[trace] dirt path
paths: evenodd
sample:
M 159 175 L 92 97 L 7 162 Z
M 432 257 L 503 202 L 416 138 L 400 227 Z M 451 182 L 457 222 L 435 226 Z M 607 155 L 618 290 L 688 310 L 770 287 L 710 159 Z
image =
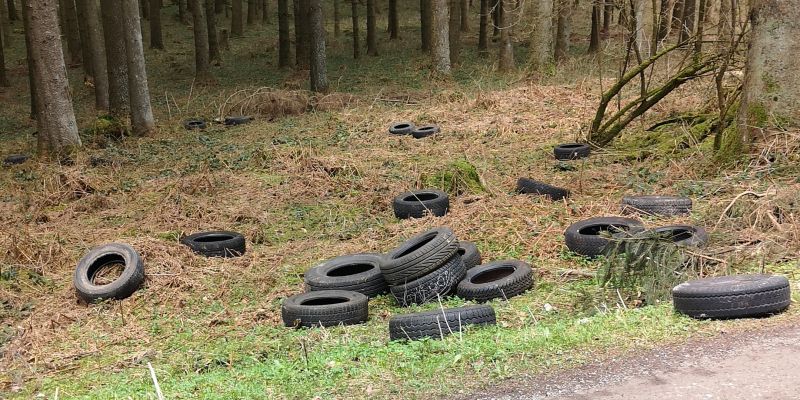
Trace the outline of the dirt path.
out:
M 466 397 L 473 400 L 596 400 L 648 400 L 660 398 L 682 400 L 799 399 L 798 386 L 800 379 L 800 321 L 795 320 L 786 325 L 774 327 L 761 331 L 736 334 L 723 334 L 711 339 L 695 339 L 681 345 L 649 351 L 643 354 L 590 365 L 574 370 L 531 378 L 502 385 L 487 392 Z

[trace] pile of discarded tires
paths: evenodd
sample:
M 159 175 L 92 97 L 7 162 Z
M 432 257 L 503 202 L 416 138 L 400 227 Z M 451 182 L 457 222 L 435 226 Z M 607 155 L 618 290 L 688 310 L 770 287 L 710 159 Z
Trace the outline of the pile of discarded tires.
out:
M 285 326 L 293 327 L 307 327 L 356 324 L 366 322 L 368 315 L 368 299 L 389 292 L 397 304 L 404 307 L 438 301 L 453 293 L 466 300 L 484 302 L 498 298 L 507 299 L 523 293 L 533 286 L 533 271 L 529 265 L 520 261 L 501 261 L 482 265 L 479 251 L 473 243 L 458 240 L 451 228 L 439 227 L 414 236 L 386 254 L 360 254 L 341 256 L 322 263 L 308 270 L 305 275 L 307 292 L 289 297 L 283 302 L 282 315 Z M 471 325 L 495 324 L 495 311 L 488 304 L 456 308 L 393 316 L 389 322 L 389 333 L 392 340 L 442 337 Z
M 433 124 L 429 124 L 417 126 L 413 122 L 405 121 L 392 123 L 389 129 L 389 134 L 398 136 L 409 135 L 416 139 L 420 139 L 437 134 L 441 131 L 440 126 Z

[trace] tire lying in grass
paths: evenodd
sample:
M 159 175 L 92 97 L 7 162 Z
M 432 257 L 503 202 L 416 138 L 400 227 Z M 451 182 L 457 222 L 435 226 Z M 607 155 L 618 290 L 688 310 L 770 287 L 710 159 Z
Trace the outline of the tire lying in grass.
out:
M 634 235 L 634 240 L 640 238 L 650 238 L 668 241 L 673 243 L 678 246 L 685 247 L 704 247 L 708 241 L 708 237 L 706 231 L 701 227 L 686 225 L 672 225 L 651 229 Z
M 496 325 L 496 317 L 494 309 L 487 305 L 476 305 L 449 309 L 439 309 L 431 311 L 394 316 L 389 321 L 389 330 L 390 340 L 417 340 L 425 338 L 441 338 L 452 333 L 463 331 L 467 326 Z
M 189 119 L 184 122 L 184 128 L 187 130 L 201 130 L 206 129 L 207 125 L 205 121 L 201 119 Z
M 459 243 L 453 231 L 446 227 L 440 227 L 422 233 L 413 237 L 388 253 L 381 264 L 380 269 L 389 285 L 398 285 L 418 279 L 436 270 L 457 254 Z
M 670 216 L 687 215 L 691 213 L 692 207 L 692 200 L 686 197 L 666 196 L 627 196 L 622 199 L 621 205 L 622 213 L 627 214 L 640 213 L 648 215 L 661 216 Z
M 402 121 L 404 122 L 397 122 L 392 124 L 389 129 L 390 134 L 397 135 L 405 135 L 412 134 L 416 128 L 412 122 Z
M 246 124 L 250 123 L 253 119 L 252 117 L 248 116 L 229 116 L 224 119 L 223 124 L 227 126 L 234 126 Z
M 557 160 L 574 160 L 588 157 L 591 151 L 588 144 L 574 143 L 564 143 L 566 144 L 561 144 L 554 147 L 554 155 Z
M 609 243 L 610 235 L 619 234 L 628 236 L 644 231 L 644 226 L 640 221 L 628 218 L 610 217 L 599 217 L 580 221 L 573 224 L 565 230 L 565 241 L 568 248 L 575 253 L 581 255 L 591 257 L 595 257 L 602 254 Z
M 522 294 L 533 286 L 533 271 L 527 263 L 520 261 L 499 261 L 476 267 L 468 271 L 466 277 L 458 284 L 457 295 L 463 299 L 484 302 L 496 298 L 507 299 Z
M 459 247 L 457 252 L 462 258 L 467 269 L 468 270 L 477 266 L 481 264 L 482 260 L 481 255 L 477 247 L 474 243 L 466 241 L 459 241 Z
M 6 157 L 3 162 L 4 165 L 16 165 L 21 164 L 28 160 L 29 156 L 20 154 L 13 154 Z
M 422 304 L 436 300 L 452 292 L 457 285 L 465 276 L 467 271 L 461 256 L 455 254 L 449 259 L 439 268 L 432 272 L 416 280 L 410 281 L 404 284 L 390 286 L 390 290 L 397 303 L 401 306 L 406 307 L 416 304 Z
M 695 318 L 735 318 L 763 316 L 780 312 L 787 308 L 791 302 L 790 283 L 785 277 L 764 275 L 735 275 L 729 276 L 700 279 L 683 283 L 673 288 L 672 292 L 674 305 L 676 311 Z
M 187 246 L 195 253 L 208 257 L 218 257 L 227 258 L 238 257 L 244 254 L 246 250 L 244 237 L 240 234 L 235 232 L 221 231 L 210 231 L 192 234 L 181 239 L 181 243 Z
M 362 293 L 338 290 L 328 290 L 324 291 L 313 291 L 292 296 L 284 300 L 282 307 L 282 318 L 286 327 L 309 327 L 345 325 L 352 325 L 366 322 L 368 318 L 368 298 Z
M 399 219 L 422 218 L 429 214 L 438 217 L 446 215 L 449 208 L 449 197 L 444 191 L 432 190 L 422 190 L 403 193 L 397 196 L 393 201 L 393 208 L 395 216 Z
M 426 137 L 431 136 L 440 132 L 440 128 L 438 125 L 434 125 L 424 125 L 417 127 L 413 130 L 412 135 L 415 139 L 420 139 Z
M 308 270 L 305 274 L 304 280 L 310 291 L 333 290 L 345 290 L 359 292 L 370 298 L 388 292 L 388 287 L 380 268 L 383 256 L 379 254 L 355 254 L 338 257 L 324 262 Z
M 569 190 L 557 187 L 527 178 L 519 178 L 517 182 L 517 192 L 521 194 L 531 194 L 548 196 L 551 200 L 556 201 L 569 197 Z
M 88 252 L 79 262 L 75 271 L 73 282 L 78 295 L 82 299 L 87 302 L 91 302 L 108 299 L 123 299 L 129 297 L 140 287 L 144 280 L 144 264 L 138 253 L 130 246 L 126 244 L 112 243 L 97 247 Z M 117 278 L 106 284 L 102 284 L 97 281 L 106 269 L 114 266 L 123 266 L 123 270 Z

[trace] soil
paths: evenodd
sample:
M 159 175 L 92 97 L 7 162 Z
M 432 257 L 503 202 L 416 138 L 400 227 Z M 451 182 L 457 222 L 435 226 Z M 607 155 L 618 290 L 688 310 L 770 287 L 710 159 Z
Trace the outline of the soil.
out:
M 756 331 L 740 333 L 723 333 L 713 338 L 694 339 L 682 344 L 648 351 L 640 354 L 595 362 L 577 369 L 550 373 L 505 383 L 487 391 L 462 398 L 473 400 L 586 400 L 590 399 L 613 400 L 646 400 L 664 398 L 680 400 L 711 399 L 798 399 L 797 385 L 792 383 L 800 381 L 800 321 L 795 319 L 789 323 Z

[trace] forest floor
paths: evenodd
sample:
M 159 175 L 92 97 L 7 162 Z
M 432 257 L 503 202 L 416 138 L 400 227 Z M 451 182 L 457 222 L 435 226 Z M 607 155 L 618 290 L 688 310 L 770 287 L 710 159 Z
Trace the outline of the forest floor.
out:
M 706 226 L 712 241 L 704 253 L 704 273 L 760 271 L 787 275 L 795 285 L 800 226 L 795 219 L 800 205 L 798 134 L 776 135 L 759 158 L 721 167 L 714 159 L 709 139 L 695 146 L 686 127 L 644 133 L 648 123 L 692 109 L 703 109 L 712 92 L 700 82 L 688 85 L 658 107 L 612 147 L 571 165 L 552 160 L 552 146 L 581 138 L 594 113 L 601 86 L 612 84 L 617 59 L 611 50 L 604 60 L 585 56 L 586 42 L 576 35 L 574 56 L 547 76 L 531 76 L 525 71 L 502 75 L 473 51 L 476 34 L 467 35 L 463 65 L 448 79 L 430 76 L 428 58 L 417 50 L 412 21 L 401 42 L 381 42 L 381 56 L 351 61 L 347 36 L 333 40 L 328 54 L 334 94 L 316 99 L 305 92 L 306 74 L 277 70 L 273 37 L 254 27 L 245 39 L 235 40 L 215 71 L 218 85 L 193 85 L 190 30 L 169 19 L 165 52 L 147 52 L 151 92 L 160 130 L 150 137 L 115 140 L 84 129 L 85 150 L 67 166 L 34 160 L 0 169 L 0 350 L 0 397 L 17 398 L 155 398 L 147 364 L 153 365 L 166 398 L 427 398 L 472 393 L 512 378 L 726 331 L 759 329 L 764 320 L 708 322 L 677 316 L 668 303 L 640 307 L 636 291 L 608 294 L 592 276 L 602 262 L 584 260 L 567 252 L 561 232 L 578 219 L 618 213 L 621 195 L 664 193 L 690 196 L 696 201 L 693 216 L 668 220 L 644 219 L 648 226 L 681 222 Z M 303 272 L 322 260 L 353 252 L 386 252 L 414 234 L 439 225 L 451 226 L 460 239 L 475 241 L 487 261 L 514 258 L 530 262 L 537 271 L 536 289 L 508 301 L 493 301 L 499 325 L 440 340 L 406 343 L 388 342 L 387 321 L 391 315 L 437 308 L 439 303 L 401 309 L 386 295 L 370 301 L 370 321 L 364 325 L 295 331 L 281 326 L 280 303 L 286 296 L 303 291 Z M 132 244 L 145 259 L 146 285 L 127 300 L 88 306 L 77 301 L 71 281 L 76 262 L 92 246 L 116 241 Z M 9 60 L 13 88 L 1 92 L 0 143 L 4 154 L 34 152 L 36 123 L 29 121 L 22 35 L 15 28 Z M 446 217 L 399 221 L 390 210 L 393 196 L 412 188 L 437 186 L 451 191 L 451 211 Z M 248 239 L 246 255 L 223 260 L 198 258 L 177 241 L 182 235 L 212 228 L 239 231 Z M 516 179 L 525 176 L 572 189 L 571 199 L 560 202 L 514 194 Z M 257 116 L 252 124 L 227 129 L 215 124 L 205 131 L 185 131 L 181 121 L 196 116 L 211 118 L 239 112 Z M 389 136 L 386 128 L 397 119 L 442 125 L 443 133 L 424 140 Z M 96 126 L 91 97 L 77 69 L 70 69 L 80 127 Z M 461 178 L 474 166 L 480 186 Z M 793 308 L 773 321 L 791 320 L 799 313 Z M 443 306 L 459 306 L 465 302 L 451 297 Z M 525 60 L 525 47 L 519 46 L 517 59 Z

